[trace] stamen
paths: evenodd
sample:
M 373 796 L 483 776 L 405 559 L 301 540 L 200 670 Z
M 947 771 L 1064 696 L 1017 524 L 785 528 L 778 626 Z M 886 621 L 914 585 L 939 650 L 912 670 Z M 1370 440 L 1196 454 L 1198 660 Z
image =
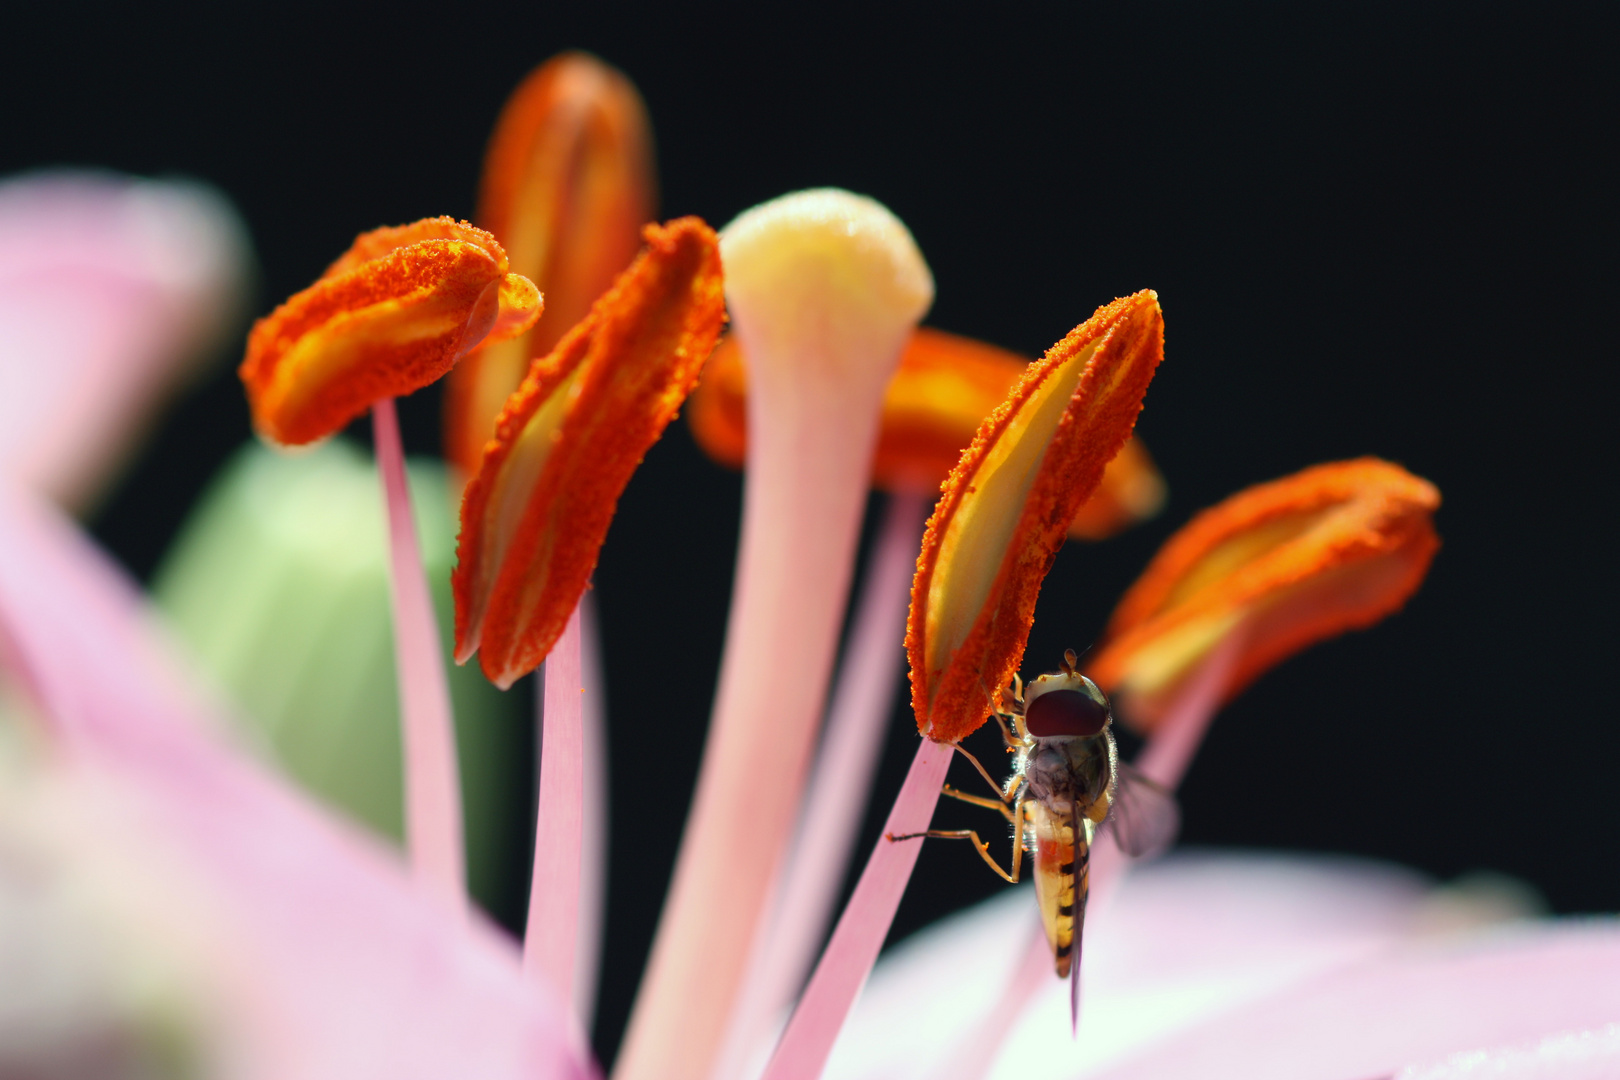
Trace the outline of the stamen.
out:
M 405 836 L 414 866 L 426 884 L 445 901 L 463 913 L 466 907 L 461 799 L 453 720 L 436 618 L 421 561 L 410 500 L 394 401 L 386 398 L 374 404 L 372 411 L 377 462 L 388 513 L 391 596 L 402 724 L 405 802 Z
M 467 477 L 476 472 L 504 402 L 521 384 L 532 357 L 549 354 L 566 331 L 580 321 L 639 250 L 641 226 L 654 216 L 651 134 L 644 105 L 628 77 L 585 52 L 559 54 L 532 72 L 507 100 L 490 141 L 482 175 L 477 221 L 505 244 L 513 271 L 534 281 L 547 295 L 548 317 L 523 336 L 478 348 L 451 372 L 445 387 L 446 455 Z
M 1071 519 L 1100 483 L 1106 465 L 1128 438 L 1149 384 L 1163 356 L 1163 321 L 1155 293 L 1144 291 L 1102 307 L 1036 363 L 983 425 L 946 483 L 926 534 L 915 581 L 907 637 L 914 707 L 923 736 L 954 743 L 978 728 L 999 705 L 999 693 L 1017 669 L 1031 626 L 1036 595 Z
M 254 325 L 239 373 L 247 389 L 254 425 L 263 438 L 282 445 L 302 445 L 335 433 L 379 400 L 407 394 L 436 380 L 478 343 L 521 333 L 539 319 L 542 303 L 538 292 L 529 280 L 508 272 L 505 252 L 490 234 L 448 217 L 363 233 L 315 284 L 295 295 Z
M 533 977 L 547 979 L 566 998 L 575 980 L 585 799 L 583 678 L 580 610 L 577 605 L 545 663 L 544 673 L 541 751 L 535 845 L 524 947 L 524 968 Z
M 1143 731 L 1153 730 L 1164 706 L 1189 671 L 1240 622 L 1249 620 L 1248 645 L 1223 696 L 1228 700 L 1266 670 L 1304 647 L 1352 629 L 1368 627 L 1399 608 L 1421 583 L 1439 543 L 1431 521 L 1441 499 L 1434 486 L 1391 463 L 1367 458 L 1312 467 L 1280 480 L 1254 486 L 1197 515 L 1166 543 L 1122 600 L 1110 622 L 1107 641 L 1088 667 L 1102 689 L 1119 694 L 1123 718 Z
M 710 228 L 694 217 L 646 229 L 647 247 L 551 354 L 535 359 L 521 387 L 508 401 L 463 499 L 457 567 L 452 580 L 457 608 L 457 662 L 465 662 L 476 650 L 486 676 L 504 689 L 539 665 L 554 644 L 587 586 L 618 499 L 640 461 L 674 415 L 695 380 L 724 320 L 718 240 Z
M 944 763 L 926 795 L 911 789 L 915 777 L 936 774 L 930 763 L 995 713 L 1000 700 L 984 687 L 1009 684 L 1027 639 L 1035 597 L 1070 518 L 1100 482 L 1105 464 L 1126 440 L 1162 353 L 1162 323 L 1155 294 L 1144 292 L 1106 306 L 1050 350 L 985 422 L 948 480 L 925 535 L 913 589 L 907 639 L 915 714 L 924 739 L 885 831 L 885 837 L 924 832 L 943 777 Z M 901 864 L 893 850 L 907 845 L 880 840 L 765 1073 L 766 1080 L 818 1076 L 890 925 L 915 856 Z

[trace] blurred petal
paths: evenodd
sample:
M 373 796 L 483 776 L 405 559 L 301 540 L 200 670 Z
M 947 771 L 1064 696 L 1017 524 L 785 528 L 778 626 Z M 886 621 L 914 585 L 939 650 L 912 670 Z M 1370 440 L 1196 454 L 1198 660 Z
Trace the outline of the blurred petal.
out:
M 1611 1080 L 1620 1074 L 1620 1023 L 1610 1023 L 1597 1030 L 1562 1032 L 1545 1037 L 1531 1044 L 1455 1053 L 1442 1062 L 1423 1066 L 1410 1066 L 1397 1074 L 1394 1080 Z
M 0 471 L 71 507 L 84 508 L 116 473 L 124 453 L 163 400 L 191 377 L 239 316 L 252 256 L 244 227 L 226 200 L 211 188 L 191 183 L 146 181 L 94 173 L 42 173 L 0 183 Z
M 386 535 L 375 467 L 348 439 L 339 438 L 292 456 L 250 441 L 223 467 L 194 508 L 152 580 L 153 597 L 198 666 L 214 679 L 236 708 L 237 732 L 309 791 L 396 842 L 403 837 L 399 703 L 389 612 Z M 498 692 L 475 669 L 450 667 L 448 674 L 455 714 L 466 826 L 469 890 L 486 904 L 521 892 L 522 870 L 505 858 L 527 828 L 508 813 L 520 785 L 517 701 Z M 452 483 L 442 462 L 412 459 L 409 472 L 417 529 L 445 643 L 454 622 L 449 580 L 454 561 L 455 529 Z
M 1121 601 L 1111 621 L 1105 645 L 1088 664 L 1088 673 L 1104 690 L 1124 696 L 1124 716 L 1142 730 L 1152 730 L 1176 686 L 1229 631 L 1243 623 L 1246 651 L 1235 667 L 1224 696 L 1228 700 L 1271 666 L 1312 644 L 1351 629 L 1368 627 L 1399 608 L 1420 584 L 1439 543 L 1431 521 L 1441 497 L 1433 485 L 1388 462 L 1365 458 L 1313 467 L 1287 478 L 1253 487 L 1198 515 L 1166 544 Z
M 1030 364 L 1024 357 L 970 339 L 928 328 L 917 328 L 884 395 L 882 424 L 873 463 L 872 486 L 888 491 L 934 494 L 969 444 L 981 422 L 1004 400 Z M 728 467 L 742 468 L 747 446 L 746 403 L 748 385 L 745 361 L 735 335 L 723 339 L 706 366 L 702 379 L 690 400 L 686 415 L 695 439 L 711 458 Z M 1069 527 L 1071 539 L 1101 540 L 1155 514 L 1163 505 L 1166 486 L 1146 450 L 1134 435 L 1108 464 L 1096 493 L 1083 504 Z
M 505 688 L 538 665 L 556 641 L 585 588 L 620 495 L 641 460 L 679 408 L 717 336 L 725 316 L 718 244 L 714 231 L 694 217 L 646 228 L 648 247 L 549 356 L 537 359 L 519 391 L 507 402 L 477 475 L 466 488 L 454 583 L 457 606 L 457 661 L 464 662 L 477 650 L 488 678 Z
M 1182 852 L 1131 872 L 1112 901 L 1089 917 L 1082 1028 L 1077 1041 L 1069 1033 L 1067 987 L 1049 979 L 1026 1014 L 1007 1018 L 1008 1035 L 991 1077 L 1090 1077 L 1151 1056 L 1159 1072 L 1144 1066 L 1128 1075 L 1242 1077 L 1276 1044 L 1305 1049 L 1317 1035 L 1297 1036 L 1280 1022 L 1275 1031 L 1231 1043 L 1226 1058 L 1186 1065 L 1157 1049 L 1191 1031 L 1221 1032 L 1228 1019 L 1285 1008 L 1339 973 L 1380 969 L 1394 958 L 1441 956 L 1488 948 L 1498 938 L 1562 934 L 1559 924 L 1519 924 L 1537 929 L 1491 929 L 1492 924 L 1525 915 L 1526 909 L 1475 901 L 1462 890 L 1432 887 L 1422 876 L 1402 868 L 1342 857 Z M 988 1008 L 1017 958 L 1007 945 L 1019 941 L 1036 914 L 1026 888 L 1019 888 L 928 929 L 897 947 L 879 964 L 828 1068 L 828 1079 L 939 1076 L 958 1033 Z M 1339 1077 L 1386 1075 L 1394 1069 L 1330 1064 L 1276 1075 Z M 1418 990 L 1390 985 L 1382 1007 L 1397 1018 Z M 1373 1022 L 1341 1023 L 1340 1043 L 1368 1037 Z
M 1384 955 L 1319 976 L 1190 1029 L 1093 1076 L 1116 1078 L 1179 1076 L 1265 1080 L 1389 1075 L 1410 1060 L 1437 1057 L 1459 1048 L 1517 1042 L 1555 1031 L 1602 1026 L 1620 1012 L 1620 925 L 1607 919 L 1530 924 L 1481 934 L 1453 942 L 1410 942 Z
M 477 220 L 506 246 L 513 272 L 528 278 L 546 293 L 549 317 L 527 334 L 500 344 L 485 343 L 453 371 L 446 385 L 446 455 L 469 476 L 478 469 L 485 442 L 493 436 L 497 416 L 528 370 L 530 357 L 548 354 L 566 331 L 586 316 L 590 307 L 638 252 L 641 226 L 654 214 L 651 133 L 644 106 L 632 83 L 620 72 L 583 52 L 558 55 L 531 73 L 509 98 L 493 132 L 484 167 Z
M 521 334 L 540 316 L 541 300 L 532 283 L 508 271 L 505 252 L 489 233 L 445 217 L 363 233 L 314 285 L 297 294 L 254 325 L 240 373 L 248 393 L 255 426 L 263 437 L 286 446 L 308 443 L 336 432 L 381 398 L 405 395 L 438 379 L 478 342 Z
M 911 667 L 913 707 L 923 736 L 954 743 L 982 725 L 1020 664 L 1039 588 L 1074 515 L 1100 483 L 1105 467 L 1127 440 L 1163 351 L 1163 319 L 1155 293 L 1144 291 L 1104 306 L 1032 365 L 1002 405 L 987 418 L 948 479 L 926 534 L 914 584 L 906 644 Z
M 0 657 L 54 727 L 64 769 L 79 770 L 85 784 L 119 799 L 121 819 L 166 859 L 184 862 L 187 878 L 205 883 L 206 896 L 194 897 L 219 920 L 230 946 L 212 956 L 223 974 L 245 990 L 250 1044 L 242 1054 L 251 1076 L 333 1078 L 367 1074 L 398 1076 L 588 1077 L 593 1070 L 560 1000 L 523 980 L 511 942 L 480 924 L 459 924 L 412 885 L 398 860 L 315 809 L 205 733 L 216 724 L 180 675 L 132 585 L 71 527 L 7 483 L 0 487 Z

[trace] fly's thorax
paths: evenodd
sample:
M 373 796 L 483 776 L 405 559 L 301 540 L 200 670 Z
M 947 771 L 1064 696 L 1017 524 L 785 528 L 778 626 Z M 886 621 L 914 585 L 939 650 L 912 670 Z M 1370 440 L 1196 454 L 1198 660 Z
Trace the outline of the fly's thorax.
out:
M 1023 754 L 1022 770 L 1027 796 L 1059 812 L 1067 812 L 1078 803 L 1082 813 L 1099 799 L 1106 797 L 1112 788 L 1117 754 L 1111 733 L 1106 730 L 1094 736 L 1066 736 L 1032 737 Z

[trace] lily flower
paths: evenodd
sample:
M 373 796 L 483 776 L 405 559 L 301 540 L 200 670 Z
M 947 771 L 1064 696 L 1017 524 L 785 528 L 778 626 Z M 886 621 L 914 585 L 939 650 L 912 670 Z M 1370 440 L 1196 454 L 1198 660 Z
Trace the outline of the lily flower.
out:
M 914 333 L 884 394 L 882 421 L 872 464 L 872 485 L 885 492 L 935 494 L 982 421 L 1007 395 L 1029 365 L 1028 358 L 970 339 L 923 326 Z M 747 365 L 734 335 L 723 340 L 706 365 L 702 380 L 690 400 L 686 415 L 695 440 L 717 463 L 734 468 L 743 467 L 747 443 Z M 1167 488 L 1141 439 L 1134 434 L 1105 468 L 1102 482 L 1070 522 L 1069 535 L 1073 539 L 1102 540 L 1156 514 L 1163 506 Z
M 718 236 L 693 219 L 648 230 L 649 250 L 537 361 L 504 406 L 463 501 L 457 647 L 507 684 L 546 658 L 543 753 L 531 909 L 523 953 L 460 906 L 455 773 L 430 603 L 421 584 L 390 397 L 441 373 L 486 338 L 521 335 L 540 305 L 489 235 L 446 219 L 373 235 L 256 330 L 245 370 L 259 430 L 287 442 L 321 438 L 371 406 L 390 517 L 399 654 L 406 713 L 440 698 L 439 737 L 409 808 L 413 858 L 427 835 L 433 871 L 414 881 L 388 850 L 326 815 L 222 740 L 220 711 L 196 694 L 137 593 L 60 514 L 0 476 L 0 673 L 27 716 L 11 762 L 25 778 L 0 797 L 0 860 L 22 858 L 35 874 L 0 874 L 0 890 L 49 870 L 55 896 L 91 896 L 64 919 L 40 918 L 44 970 L 84 973 L 78 1027 L 50 1028 L 10 1072 L 83 1072 L 86 1046 L 133 1070 L 161 1068 L 165 1046 L 204 1076 L 594 1076 L 577 1017 L 564 1006 L 580 902 L 589 639 L 578 604 L 620 489 L 677 408 L 721 328 L 719 260 L 738 341 L 750 358 L 743 538 L 720 687 L 691 822 L 618 1071 L 624 1076 L 735 1076 L 734 1041 L 763 1038 L 747 1018 L 755 962 L 792 908 L 781 894 L 810 856 L 818 802 L 802 799 L 852 574 L 856 534 L 894 376 L 933 295 L 933 278 L 905 227 L 873 200 L 826 189 L 787 197 L 744 214 Z M 1127 1075 L 1208 1074 L 1236 1059 L 1253 1075 L 1347 1074 L 1429 1064 L 1458 1047 L 1502 1047 L 1500 1061 L 1540 1060 L 1521 1044 L 1547 1032 L 1593 1030 L 1620 937 L 1609 927 L 1438 951 L 1401 924 L 1421 891 L 1362 872 L 1265 875 L 1254 867 L 1167 867 L 1135 879 L 1133 904 L 1107 904 L 1124 860 L 1104 847 L 1091 866 L 1102 972 L 1111 911 L 1144 916 L 1114 970 L 1141 973 L 1136 1044 L 1124 1010 L 1112 1059 L 1078 1065 Z M 1104 306 L 1021 375 L 952 469 L 921 544 L 905 638 L 921 745 L 886 827 L 897 835 L 925 830 L 959 741 L 1007 705 L 1046 570 L 1128 437 L 1164 351 L 1158 297 L 1145 291 Z M 1219 514 L 1118 628 L 1116 690 L 1153 734 L 1141 770 L 1173 787 L 1216 705 L 1291 650 L 1392 609 L 1387 591 L 1415 588 L 1433 551 L 1433 488 L 1364 461 L 1338 489 L 1318 477 L 1258 510 Z M 1009 1016 L 1046 1021 L 1047 1073 L 1061 1009 L 1025 1008 L 1050 977 L 1050 956 L 1031 917 L 1031 950 L 998 950 L 958 921 L 886 1038 L 929 1041 L 911 1060 L 979 1076 L 1006 1037 Z M 880 840 L 765 1070 L 770 1078 L 820 1076 L 871 971 L 919 845 Z M 831 710 L 879 693 L 900 632 L 881 595 L 903 579 L 921 500 L 913 490 L 885 530 Z M 1406 1001 L 1410 984 L 1451 990 L 1477 981 L 1469 1003 L 1501 1028 L 1436 1016 L 1366 1038 L 1367 1001 Z M 970 1001 L 955 978 L 965 945 L 1009 960 Z M 1231 894 L 1221 952 L 1194 954 L 1218 890 Z M 1385 922 L 1365 934 L 1328 899 L 1355 889 Z M 1290 938 L 1274 914 L 1297 901 L 1318 911 L 1318 924 Z M 1326 1050 L 1289 1053 L 1267 1010 Z M 1528 1009 L 1493 989 L 1511 979 L 1537 996 Z M 1187 979 L 1201 977 L 1216 990 L 1188 1007 Z M 1361 501 L 1361 480 L 1388 479 L 1382 500 Z M 95 940 L 103 966 L 78 964 L 81 939 Z M 998 908 L 977 918 L 999 934 L 1013 918 Z M 1602 1033 L 1558 1045 L 1606 1047 Z

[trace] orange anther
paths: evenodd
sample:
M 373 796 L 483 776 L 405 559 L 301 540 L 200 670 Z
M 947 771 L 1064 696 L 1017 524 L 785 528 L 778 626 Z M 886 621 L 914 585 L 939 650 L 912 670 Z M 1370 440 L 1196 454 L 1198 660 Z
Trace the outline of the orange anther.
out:
M 485 441 L 492 435 L 497 414 L 528 371 L 530 358 L 550 352 L 565 331 L 579 322 L 639 250 L 641 225 L 653 216 L 654 191 L 650 126 L 640 97 L 627 77 L 591 56 L 575 52 L 557 56 L 532 72 L 511 95 L 499 118 L 487 150 L 477 220 L 507 246 L 513 270 L 532 279 L 546 294 L 549 317 L 525 337 L 478 350 L 454 371 L 446 386 L 446 455 L 469 475 L 478 468 Z
M 1367 627 L 1400 608 L 1421 582 L 1439 544 L 1431 519 L 1441 500 L 1434 485 L 1378 458 L 1319 465 L 1282 479 L 1252 487 L 1199 514 L 1167 542 L 1120 603 L 1111 620 L 1104 647 L 1091 659 L 1086 672 L 1104 689 L 1122 695 L 1125 715 L 1140 730 L 1151 730 L 1176 687 L 1229 632 L 1241 631 L 1244 649 L 1225 688 L 1228 700 L 1271 666 L 1314 643 L 1352 629 Z
M 929 328 L 916 330 L 886 391 L 880 432 L 873 465 L 873 486 L 889 491 L 933 492 L 938 489 L 983 420 L 1005 398 L 1030 364 L 1022 356 L 963 337 Z M 711 458 L 728 467 L 742 468 L 747 444 L 746 400 L 748 383 L 744 359 L 734 337 L 727 336 L 715 350 L 685 411 L 694 438 Z M 1072 520 L 1068 535 L 1077 539 L 1101 540 L 1157 512 L 1164 500 L 1164 483 L 1146 450 L 1134 436 L 1106 468 L 1101 485 Z
M 504 688 L 537 666 L 554 644 L 587 584 L 618 499 L 636 466 L 678 410 L 715 342 L 725 318 L 717 235 L 698 218 L 684 218 L 644 230 L 648 246 L 549 355 L 535 360 L 521 386 L 507 402 L 463 500 L 454 587 L 457 612 L 457 661 L 464 662 L 477 650 L 485 675 Z
M 255 427 L 263 437 L 286 446 L 308 443 L 338 431 L 380 399 L 407 394 L 438 379 L 479 342 L 523 332 L 539 317 L 542 301 L 532 282 L 508 271 L 506 254 L 489 233 L 443 217 L 366 233 L 313 284 L 255 323 L 239 373 L 247 389 Z
M 1074 515 L 1100 484 L 1106 465 L 1127 441 L 1163 351 L 1163 321 L 1156 294 L 1146 290 L 1105 306 L 1029 367 L 1005 401 L 987 418 L 949 476 L 926 533 L 914 583 L 906 643 L 911 669 L 913 706 L 922 735 L 941 741 L 958 741 L 988 719 L 1021 661 L 1039 588 Z

